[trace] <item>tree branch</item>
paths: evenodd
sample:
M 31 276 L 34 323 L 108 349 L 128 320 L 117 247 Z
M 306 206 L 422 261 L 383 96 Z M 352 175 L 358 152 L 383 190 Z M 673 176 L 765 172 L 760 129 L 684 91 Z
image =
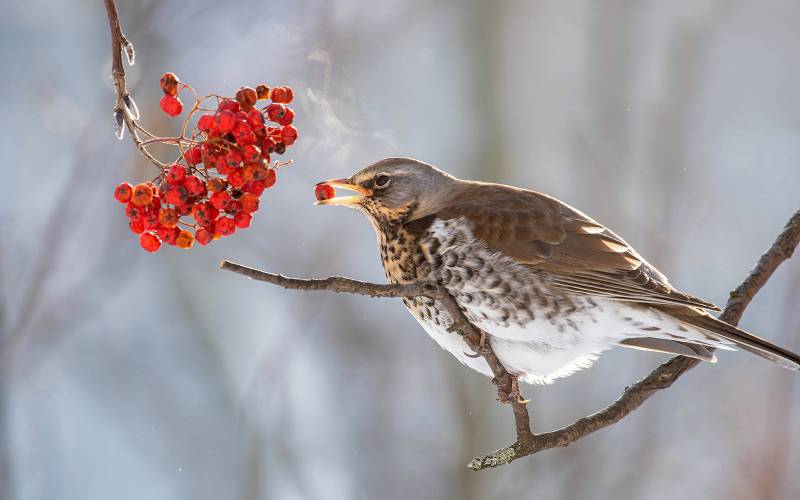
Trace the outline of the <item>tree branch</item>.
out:
M 514 398 L 510 400 L 515 419 L 517 439 L 511 446 L 472 460 L 468 465 L 469 469 L 476 470 L 503 465 L 519 458 L 552 448 L 564 447 L 596 431 L 616 423 L 643 404 L 646 400 L 658 391 L 669 387 L 682 375 L 698 364 L 698 360 L 677 355 L 625 390 L 619 398 L 606 408 L 555 431 L 537 434 L 531 433 L 528 413 L 524 403 Z M 258 280 L 295 290 L 323 290 L 364 295 L 372 297 L 402 297 L 427 296 L 440 302 L 447 310 L 454 322 L 450 330 L 461 334 L 471 349 L 485 358 L 495 376 L 493 380 L 502 394 L 509 395 L 513 393 L 512 377 L 501 364 L 479 329 L 469 322 L 455 300 L 444 288 L 432 283 L 396 284 L 375 284 L 339 277 L 313 280 L 291 278 L 258 270 L 223 260 L 221 268 Z M 791 257 L 800 240 L 800 210 L 794 214 L 770 248 L 765 252 L 741 284 L 732 292 L 720 319 L 735 326 L 755 295 L 783 262 Z
M 486 360 L 494 375 L 493 382 L 498 388 L 501 400 L 509 402 L 512 406 L 517 434 L 517 442 L 530 446 L 534 437 L 530 429 L 529 416 L 524 402 L 519 400 L 518 393 L 515 389 L 513 377 L 507 372 L 485 340 L 486 336 L 466 318 L 459 305 L 446 289 L 432 283 L 398 284 L 376 284 L 340 277 L 331 277 L 323 279 L 299 279 L 266 272 L 227 261 L 223 261 L 220 265 L 221 269 L 231 271 L 259 281 L 263 281 L 289 289 L 310 291 L 315 290 L 322 290 L 363 295 L 373 297 L 408 297 L 426 296 L 438 301 L 446 309 L 453 321 L 450 331 L 460 334 L 471 349 Z
M 122 54 L 125 53 L 129 64 L 134 65 L 134 47 L 122 32 L 116 5 L 114 0 L 105 0 L 105 6 L 109 23 L 112 45 L 112 64 L 111 75 L 114 82 L 116 97 L 113 113 L 117 137 L 122 140 L 124 133 L 124 129 L 127 128 L 134 144 L 143 156 L 160 169 L 164 164 L 150 154 L 139 135 L 140 126 L 136 123 L 139 118 L 138 108 L 129 93 L 126 86 L 125 73 Z

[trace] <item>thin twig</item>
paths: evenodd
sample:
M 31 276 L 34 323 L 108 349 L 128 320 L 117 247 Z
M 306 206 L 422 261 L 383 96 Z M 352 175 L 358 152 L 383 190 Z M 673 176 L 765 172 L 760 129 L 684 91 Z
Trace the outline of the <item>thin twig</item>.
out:
M 517 439 L 511 446 L 472 460 L 468 465 L 471 470 L 478 470 L 503 465 L 525 456 L 556 447 L 565 447 L 589 434 L 618 422 L 641 405 L 656 392 L 669 387 L 682 375 L 698 364 L 700 360 L 676 356 L 653 371 L 647 376 L 626 389 L 616 401 L 602 410 L 555 431 L 537 434 L 531 433 L 528 412 L 523 402 L 511 400 L 515 419 Z M 494 374 L 493 382 L 506 394 L 512 393 L 512 378 L 499 361 L 489 345 L 481 345 L 481 331 L 470 323 L 453 297 L 443 287 L 428 283 L 404 284 L 376 284 L 339 277 L 313 280 L 290 278 L 223 261 L 220 268 L 290 289 L 301 290 L 325 290 L 379 297 L 400 297 L 427 296 L 439 301 L 446 309 L 454 323 L 451 328 L 461 334 L 469 347 L 486 359 Z M 791 257 L 800 240 L 800 210 L 793 215 L 773 244 L 762 256 L 743 282 L 732 292 L 720 319 L 735 326 L 752 299 L 765 284 L 782 262 Z

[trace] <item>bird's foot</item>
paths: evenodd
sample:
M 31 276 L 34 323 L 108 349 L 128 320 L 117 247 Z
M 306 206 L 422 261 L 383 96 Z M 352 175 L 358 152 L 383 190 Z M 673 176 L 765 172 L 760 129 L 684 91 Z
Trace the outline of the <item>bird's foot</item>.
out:
M 496 379 L 492 379 L 497 385 L 498 399 L 501 403 L 508 404 L 516 403 L 525 405 L 530 402 L 530 399 L 523 399 L 521 393 L 517 376 L 511 375 L 511 388 L 509 392 L 505 390 L 502 385 L 497 384 Z

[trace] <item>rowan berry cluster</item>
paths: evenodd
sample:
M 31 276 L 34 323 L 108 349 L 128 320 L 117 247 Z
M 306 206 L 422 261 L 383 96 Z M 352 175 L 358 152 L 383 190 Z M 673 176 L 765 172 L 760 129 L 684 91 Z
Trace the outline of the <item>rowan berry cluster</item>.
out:
M 164 96 L 160 102 L 161 110 L 173 117 L 183 112 L 183 104 L 177 94 L 187 88 L 194 94 L 195 104 L 184 122 L 182 135 L 176 138 L 157 138 L 146 141 L 173 144 L 180 149 L 180 157 L 171 164 L 163 164 L 159 175 L 151 181 L 133 186 L 126 182 L 119 184 L 114 191 L 115 199 L 124 204 L 131 231 L 140 236 L 140 245 L 149 252 L 156 252 L 163 243 L 185 249 L 191 248 L 195 242 L 205 245 L 216 239 L 233 234 L 237 229 L 249 227 L 263 192 L 277 183 L 276 168 L 287 163 L 270 164 L 272 154 L 282 155 L 297 139 L 299 133 L 293 125 L 294 111 L 286 105 L 294 99 L 291 87 L 269 87 L 262 84 L 255 88 L 241 87 L 232 98 L 217 96 L 198 97 L 191 87 L 183 83 L 172 73 L 165 73 L 160 81 Z M 191 138 L 184 135 L 191 117 L 199 113 Z M 203 101 L 216 99 L 216 109 L 202 109 Z M 259 109 L 258 101 L 272 101 Z

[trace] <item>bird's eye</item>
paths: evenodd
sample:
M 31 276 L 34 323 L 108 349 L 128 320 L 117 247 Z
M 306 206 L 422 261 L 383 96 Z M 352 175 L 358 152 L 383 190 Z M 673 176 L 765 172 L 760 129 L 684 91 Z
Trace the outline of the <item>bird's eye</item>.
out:
M 388 184 L 390 179 L 389 176 L 385 175 L 380 175 L 376 177 L 375 182 L 375 186 L 378 187 L 384 187 Z

